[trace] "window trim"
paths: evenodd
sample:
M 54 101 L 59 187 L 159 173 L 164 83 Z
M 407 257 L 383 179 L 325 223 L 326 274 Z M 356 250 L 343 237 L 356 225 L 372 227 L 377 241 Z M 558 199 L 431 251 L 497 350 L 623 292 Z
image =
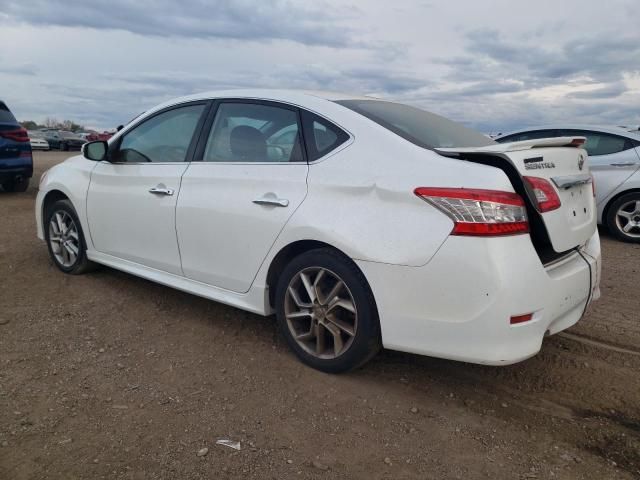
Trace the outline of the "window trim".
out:
M 199 100 L 175 104 L 156 111 L 149 115 L 139 119 L 138 121 L 127 126 L 117 138 L 109 146 L 106 159 L 105 161 L 114 165 L 181 165 L 192 162 L 193 157 L 197 143 L 201 136 L 203 124 L 209 113 L 211 108 L 212 100 Z M 191 138 L 184 161 L 180 162 L 119 162 L 111 161 L 112 155 L 119 150 L 124 137 L 144 123 L 162 114 L 185 107 L 198 106 L 200 105 L 205 106 L 197 123 Z
M 210 165 L 277 165 L 282 166 L 308 164 L 307 143 L 305 138 L 301 115 L 300 108 L 294 105 L 276 101 L 248 98 L 230 98 L 211 99 L 212 103 L 199 135 L 198 141 L 193 154 L 192 162 Z M 284 109 L 292 111 L 296 114 L 301 145 L 301 149 L 303 160 L 294 162 L 204 162 L 204 155 L 210 132 L 217 114 L 220 106 L 225 103 L 261 105 Z

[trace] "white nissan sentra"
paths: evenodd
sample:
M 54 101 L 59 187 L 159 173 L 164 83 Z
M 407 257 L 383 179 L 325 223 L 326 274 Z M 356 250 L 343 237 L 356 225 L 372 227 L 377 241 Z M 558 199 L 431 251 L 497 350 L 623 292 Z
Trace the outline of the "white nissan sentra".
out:
M 359 366 L 383 348 L 483 364 L 504 365 L 523 360 L 539 352 L 544 337 L 574 325 L 599 293 L 600 250 L 593 187 L 583 137 L 563 137 L 498 144 L 483 135 L 441 117 L 413 107 L 372 98 L 312 92 L 250 90 L 209 93 L 176 99 L 144 112 L 107 142 L 86 143 L 82 153 L 52 168 L 42 176 L 36 207 L 38 237 L 46 241 L 53 263 L 65 273 L 79 274 L 101 264 L 265 316 L 273 313 L 289 345 L 302 361 L 322 371 L 339 372 Z

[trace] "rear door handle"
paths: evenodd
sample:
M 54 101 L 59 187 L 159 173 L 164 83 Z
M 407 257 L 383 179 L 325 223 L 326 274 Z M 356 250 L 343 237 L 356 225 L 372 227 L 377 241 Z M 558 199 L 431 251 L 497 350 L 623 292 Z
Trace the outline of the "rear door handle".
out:
M 287 207 L 289 204 L 289 200 L 287 199 L 278 198 L 275 194 L 271 193 L 267 193 L 263 197 L 253 200 L 253 203 L 260 205 L 267 205 L 283 207 Z
M 148 191 L 153 194 L 165 195 L 170 196 L 174 194 L 174 190 L 172 189 L 160 186 L 159 186 L 148 189 L 150 190 Z
M 620 163 L 613 163 L 609 165 L 616 167 L 619 167 L 634 166 L 639 164 L 635 162 L 624 162 Z

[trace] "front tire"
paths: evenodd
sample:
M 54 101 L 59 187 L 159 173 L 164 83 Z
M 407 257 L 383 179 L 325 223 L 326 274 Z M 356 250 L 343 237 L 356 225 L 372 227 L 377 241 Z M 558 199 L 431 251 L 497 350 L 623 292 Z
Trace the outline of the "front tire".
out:
M 278 325 L 289 346 L 304 363 L 319 370 L 330 373 L 339 373 L 357 368 L 373 357 L 381 348 L 379 319 L 373 295 L 363 274 L 349 258 L 330 248 L 323 248 L 306 252 L 293 259 L 284 269 L 278 281 L 275 300 Z
M 607 210 L 607 215 L 606 222 L 609 230 L 617 239 L 627 242 L 636 243 L 640 243 L 640 192 L 632 192 L 623 195 L 614 201 Z
M 44 231 L 50 257 L 58 268 L 65 273 L 72 274 L 82 274 L 94 268 L 95 264 L 87 259 L 86 252 L 86 245 L 81 225 L 74 208 L 69 200 L 59 200 L 47 208 L 45 215 Z

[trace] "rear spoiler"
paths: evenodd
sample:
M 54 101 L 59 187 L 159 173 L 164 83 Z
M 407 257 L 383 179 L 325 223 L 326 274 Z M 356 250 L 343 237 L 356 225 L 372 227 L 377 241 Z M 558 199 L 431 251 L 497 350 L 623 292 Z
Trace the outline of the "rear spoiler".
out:
M 490 145 L 482 147 L 450 148 L 436 148 L 435 151 L 445 156 L 453 156 L 464 153 L 486 153 L 503 154 L 508 152 L 547 147 L 569 147 L 582 148 L 586 140 L 586 137 L 574 136 L 568 137 L 558 137 L 537 139 L 525 140 L 521 141 Z

